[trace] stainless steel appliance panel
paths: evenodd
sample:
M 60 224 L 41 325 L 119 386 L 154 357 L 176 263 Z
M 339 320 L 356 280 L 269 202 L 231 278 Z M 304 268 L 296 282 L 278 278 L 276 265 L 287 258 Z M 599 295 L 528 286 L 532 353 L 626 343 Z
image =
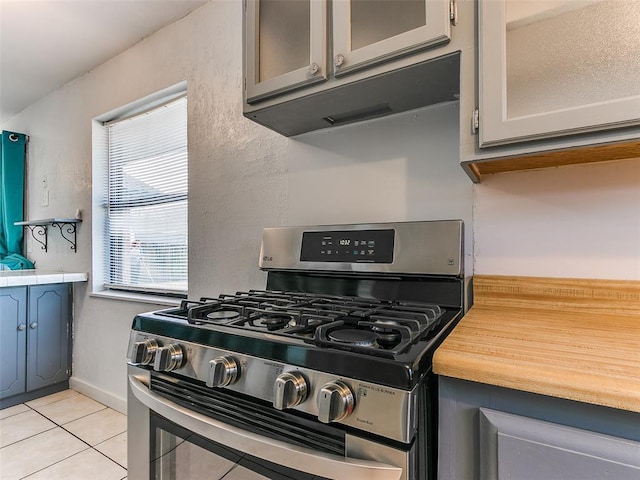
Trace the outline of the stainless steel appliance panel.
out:
M 285 372 L 299 372 L 304 376 L 309 390 L 306 401 L 292 408 L 317 417 L 319 413 L 316 398 L 322 386 L 334 381 L 340 381 L 347 384 L 355 396 L 355 407 L 352 415 L 336 422 L 405 443 L 409 442 L 417 428 L 415 410 L 412 400 L 415 396 L 414 392 L 388 387 L 381 386 L 346 377 L 338 377 L 304 368 L 263 359 L 187 342 L 180 342 L 181 346 L 187 354 L 185 364 L 173 372 L 204 382 L 207 381 L 212 360 L 221 357 L 233 357 L 240 366 L 240 375 L 236 382 L 223 388 L 270 402 L 274 402 L 274 386 L 277 376 Z M 144 333 L 132 331 L 130 345 L 152 337 Z M 167 345 L 174 342 L 169 338 L 152 336 L 161 345 Z M 379 412 L 389 412 L 383 415 Z
M 436 221 L 317 226 L 268 228 L 264 229 L 259 263 L 260 269 L 271 270 L 306 270 L 372 273 L 391 273 L 463 276 L 463 222 L 459 220 Z M 386 230 L 393 229 L 395 233 L 393 259 L 391 263 L 322 262 L 300 261 L 303 233 L 311 232 Z
M 392 465 L 366 459 L 351 458 L 348 450 L 343 457 L 315 451 L 311 449 L 293 445 L 238 428 L 184 407 L 153 392 L 148 388 L 149 374 L 143 369 L 128 365 L 128 427 L 130 431 L 128 450 L 129 478 L 150 479 L 155 471 L 155 477 L 164 480 L 177 480 L 181 472 L 188 472 L 190 468 L 199 469 L 199 465 L 183 466 L 175 463 L 184 455 L 185 460 L 189 458 L 189 452 L 195 447 L 189 446 L 170 456 L 163 455 L 174 451 L 176 446 L 184 439 L 168 432 L 155 432 L 152 419 L 156 415 L 179 426 L 184 430 L 214 443 L 222 448 L 235 450 L 272 464 L 295 470 L 304 464 L 305 474 L 322 478 L 340 480 L 405 480 L 402 466 L 413 460 L 406 460 L 407 452 L 401 460 L 402 465 Z M 222 470 L 230 465 L 226 462 L 215 458 L 204 462 Z M 368 454 L 359 445 L 356 451 L 364 457 Z M 206 478 L 210 480 L 222 479 L 209 473 Z M 161 455 L 155 455 L 156 449 L 160 449 Z M 156 436 L 156 443 L 150 440 Z M 240 463 L 244 469 L 247 464 Z

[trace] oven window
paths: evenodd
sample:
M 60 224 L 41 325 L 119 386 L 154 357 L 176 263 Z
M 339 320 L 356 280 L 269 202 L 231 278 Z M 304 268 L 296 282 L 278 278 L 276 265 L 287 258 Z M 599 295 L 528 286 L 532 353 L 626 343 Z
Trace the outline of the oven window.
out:
M 278 480 L 328 480 L 304 472 L 280 466 L 226 447 L 199 436 L 152 412 L 151 417 L 151 439 L 152 445 L 151 478 L 157 480 Z

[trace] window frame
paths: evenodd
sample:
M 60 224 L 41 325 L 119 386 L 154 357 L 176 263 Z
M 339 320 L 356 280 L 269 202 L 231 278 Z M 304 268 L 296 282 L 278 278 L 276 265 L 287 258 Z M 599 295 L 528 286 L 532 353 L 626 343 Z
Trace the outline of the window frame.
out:
M 93 166 L 92 181 L 93 192 L 92 213 L 92 295 L 95 296 L 172 305 L 177 303 L 188 296 L 188 240 L 186 246 L 186 262 L 187 274 L 185 280 L 185 289 L 159 288 L 148 286 L 123 285 L 110 283 L 109 261 L 104 258 L 109 256 L 108 223 L 109 208 L 108 204 L 109 186 L 109 152 L 108 135 L 109 125 L 129 119 L 153 110 L 185 97 L 187 93 L 186 81 L 178 84 L 111 111 L 93 119 L 92 124 L 92 162 Z M 188 190 L 185 198 L 179 201 L 187 201 L 187 237 L 188 235 Z

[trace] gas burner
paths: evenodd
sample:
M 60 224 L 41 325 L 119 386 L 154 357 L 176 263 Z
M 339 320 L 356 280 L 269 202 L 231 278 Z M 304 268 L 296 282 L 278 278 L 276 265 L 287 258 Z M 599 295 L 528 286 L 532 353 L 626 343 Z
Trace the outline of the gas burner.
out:
M 253 319 L 254 326 L 262 326 L 266 327 L 268 331 L 279 330 L 289 325 L 293 320 L 291 315 L 283 313 L 268 312 L 266 313 L 262 313 L 258 316 Z
M 330 340 L 343 344 L 351 345 L 361 347 L 375 347 L 378 337 L 375 333 L 366 330 L 350 329 L 338 329 L 329 332 L 328 336 Z
M 290 322 L 289 326 L 294 327 L 315 327 L 327 323 L 331 322 L 335 320 L 335 316 L 326 316 L 322 317 L 313 315 L 302 314 L 299 319 L 294 319 Z
M 371 330 L 377 334 L 377 343 L 383 348 L 392 348 L 400 343 L 402 336 L 401 330 L 407 327 L 403 327 L 402 324 L 394 320 L 386 319 L 382 320 L 377 320 L 375 323 L 371 324 Z
M 398 321 L 390 319 L 379 319 L 374 322 L 371 327 L 373 331 L 386 333 L 395 330 L 403 324 Z
M 234 320 L 240 317 L 240 313 L 236 311 L 232 310 L 218 310 L 210 313 L 206 315 L 206 319 L 212 322 L 220 322 L 225 321 Z

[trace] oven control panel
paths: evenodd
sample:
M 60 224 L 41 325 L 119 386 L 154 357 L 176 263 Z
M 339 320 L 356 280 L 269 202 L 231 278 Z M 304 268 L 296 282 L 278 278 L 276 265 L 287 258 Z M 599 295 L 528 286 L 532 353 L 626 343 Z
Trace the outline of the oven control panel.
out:
M 303 232 L 302 237 L 300 260 L 308 262 L 345 262 L 358 263 L 362 262 L 371 263 L 393 263 L 395 229 L 381 229 L 379 230 L 339 231 L 319 231 Z
M 430 275 L 449 275 L 464 278 L 463 259 L 463 222 L 459 220 L 429 221 L 313 226 L 264 228 L 258 266 L 265 270 L 289 270 L 411 274 Z
M 301 367 L 188 342 L 132 331 L 129 344 L 128 358 L 131 364 L 192 379 L 212 388 L 224 388 L 271 403 L 275 409 L 284 410 L 291 409 L 308 414 L 325 423 L 338 423 L 402 442 L 409 442 L 417 428 L 417 395 L 415 391 L 408 391 L 374 384 L 346 377 L 341 377 Z

